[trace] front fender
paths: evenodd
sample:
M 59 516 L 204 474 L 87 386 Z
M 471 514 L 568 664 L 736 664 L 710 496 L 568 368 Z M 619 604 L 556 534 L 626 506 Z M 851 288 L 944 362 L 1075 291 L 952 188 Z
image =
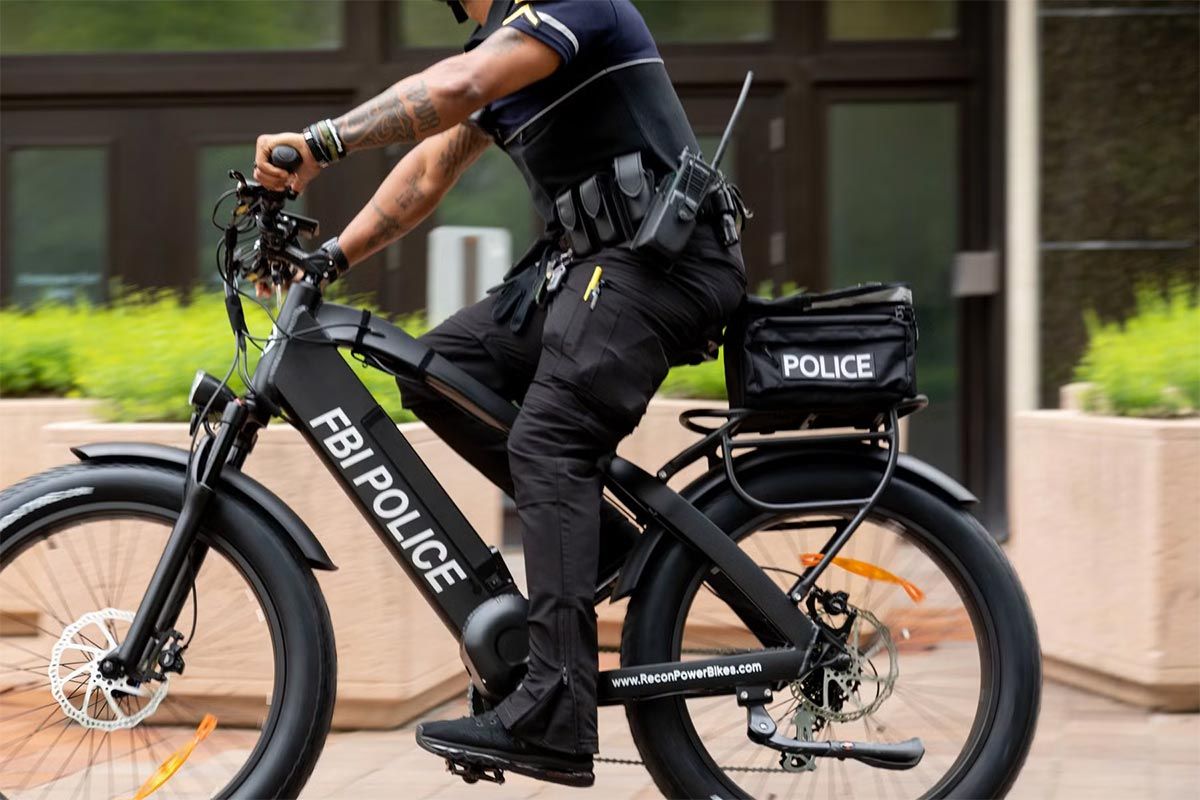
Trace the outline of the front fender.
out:
M 882 476 L 887 460 L 887 452 L 879 448 L 834 445 L 819 448 L 771 449 L 752 451 L 735 459 L 737 475 L 750 481 L 756 472 L 766 469 L 785 469 L 791 463 L 817 461 L 821 463 L 847 465 L 876 472 Z M 967 507 L 978 502 L 977 498 L 958 482 L 935 467 L 910 455 L 900 453 L 892 480 L 909 483 L 925 489 L 958 507 Z M 644 571 L 660 547 L 665 546 L 670 535 L 665 529 L 655 528 L 640 538 L 626 558 L 611 596 L 612 602 L 632 595 Z M 719 463 L 680 491 L 681 496 L 701 510 L 715 494 L 730 491 L 723 464 Z
M 221 490 L 230 492 L 243 503 L 260 512 L 278 531 L 293 542 L 312 568 L 330 571 L 337 569 L 311 529 L 275 494 L 258 482 L 233 467 L 226 465 L 221 472 Z M 117 442 L 88 444 L 72 448 L 72 452 L 82 461 L 102 463 L 107 462 L 152 464 L 185 473 L 190 453 L 182 449 L 154 444 Z

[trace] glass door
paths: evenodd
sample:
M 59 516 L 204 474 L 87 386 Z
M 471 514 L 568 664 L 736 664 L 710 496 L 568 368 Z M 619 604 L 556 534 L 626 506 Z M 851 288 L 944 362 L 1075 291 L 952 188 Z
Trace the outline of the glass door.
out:
M 955 477 L 963 479 L 963 458 L 960 438 L 961 400 L 959 373 L 959 304 L 951 295 L 951 272 L 955 254 L 960 248 L 960 107 L 954 99 L 861 99 L 848 97 L 833 99 L 825 105 L 826 167 L 825 194 L 827 275 L 831 288 L 869 281 L 904 281 L 913 288 L 920 332 L 917 372 L 919 390 L 930 397 L 930 407 L 909 421 L 909 451 Z

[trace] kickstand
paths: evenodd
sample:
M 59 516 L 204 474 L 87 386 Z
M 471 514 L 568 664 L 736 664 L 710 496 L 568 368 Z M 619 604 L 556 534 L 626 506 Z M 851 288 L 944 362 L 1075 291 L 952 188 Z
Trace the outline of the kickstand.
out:
M 465 783 L 473 784 L 481 780 L 502 785 L 505 781 L 503 770 L 496 768 L 489 768 L 471 764 L 463 764 L 446 758 L 447 770 L 453 775 L 461 777 Z

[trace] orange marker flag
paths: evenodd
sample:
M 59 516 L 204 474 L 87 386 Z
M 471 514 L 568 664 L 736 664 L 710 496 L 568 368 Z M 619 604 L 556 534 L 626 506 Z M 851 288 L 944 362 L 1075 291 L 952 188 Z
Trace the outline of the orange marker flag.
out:
M 921 602 L 925 596 L 922 590 L 910 582 L 878 566 L 866 562 L 844 557 L 835 556 L 832 560 L 833 564 L 847 571 L 869 579 L 892 583 L 900 586 L 914 602 Z M 824 557 L 822 553 L 805 553 L 800 556 L 801 564 L 806 567 L 812 567 L 819 563 Z

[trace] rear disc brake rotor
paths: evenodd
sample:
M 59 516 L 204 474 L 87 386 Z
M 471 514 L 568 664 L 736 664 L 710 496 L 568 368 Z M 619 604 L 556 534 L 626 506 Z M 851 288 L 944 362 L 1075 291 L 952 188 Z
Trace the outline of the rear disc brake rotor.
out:
M 817 722 L 847 722 L 873 715 L 892 694 L 899 673 L 897 649 L 888 629 L 875 615 L 864 609 L 850 606 L 856 617 L 844 644 L 846 653 L 851 657 L 849 666 L 842 670 L 826 667 L 816 667 L 800 679 L 791 683 L 791 691 L 800 708 L 811 713 Z M 865 640 L 862 627 L 864 620 L 872 628 Z

